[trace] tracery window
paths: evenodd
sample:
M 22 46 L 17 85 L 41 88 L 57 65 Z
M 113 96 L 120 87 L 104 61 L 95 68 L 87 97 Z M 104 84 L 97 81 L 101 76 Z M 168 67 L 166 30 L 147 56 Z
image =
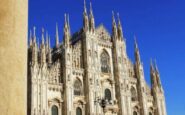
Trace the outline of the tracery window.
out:
M 74 83 L 74 95 L 78 95 L 76 96 L 82 95 L 82 84 L 80 80 L 78 79 L 76 79 Z
M 105 73 L 109 73 L 110 71 L 110 58 L 107 52 L 104 50 L 101 55 L 100 58 L 101 58 L 100 62 L 101 60 L 101 72 Z
M 137 93 L 134 87 L 131 87 L 131 100 L 133 101 L 137 101 Z
M 55 105 L 53 105 L 52 108 L 51 113 L 52 111 L 52 115 L 58 115 L 58 107 Z
M 76 110 L 76 115 L 82 115 L 82 111 L 81 108 L 78 107 Z
M 110 102 L 111 98 L 111 91 L 109 89 L 105 89 L 105 99 L 109 100 Z

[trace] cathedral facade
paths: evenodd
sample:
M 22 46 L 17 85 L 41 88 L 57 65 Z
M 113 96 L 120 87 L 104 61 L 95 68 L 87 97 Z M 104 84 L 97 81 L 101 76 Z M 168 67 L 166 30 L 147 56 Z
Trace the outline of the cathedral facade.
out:
M 147 85 L 144 76 L 143 64 L 140 58 L 140 55 L 136 39 L 134 45 L 135 49 L 134 53 L 135 57 L 135 63 L 131 62 L 126 52 L 126 44 L 122 29 L 121 21 L 118 14 L 117 22 L 113 13 L 112 17 L 112 33 L 110 34 L 102 24 L 95 28 L 95 20 L 93 14 L 92 5 L 90 8 L 90 13 L 88 14 L 86 9 L 86 5 L 84 3 L 83 22 L 83 27 L 78 32 L 71 34 L 70 29 L 69 16 L 65 14 L 65 19 L 63 31 L 63 42 L 59 43 L 59 35 L 57 24 L 56 27 L 56 44 L 52 49 L 50 46 L 50 36 L 42 29 L 42 41 L 39 45 L 37 42 L 37 37 L 35 33 L 35 27 L 30 34 L 30 44 L 28 50 L 28 115 L 167 115 L 164 94 L 160 79 L 160 75 L 156 65 L 151 62 L 150 70 L 151 80 L 151 86 Z

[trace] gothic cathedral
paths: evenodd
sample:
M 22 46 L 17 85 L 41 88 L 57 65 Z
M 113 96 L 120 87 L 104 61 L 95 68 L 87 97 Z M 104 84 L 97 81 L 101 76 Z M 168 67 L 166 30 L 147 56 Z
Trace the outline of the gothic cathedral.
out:
M 124 35 L 123 36 L 121 21 L 118 14 L 116 22 L 113 12 L 112 19 L 112 33 L 110 34 L 102 24 L 95 28 L 95 20 L 93 15 L 92 4 L 88 15 L 85 2 L 84 3 L 83 22 L 83 27 L 78 32 L 71 34 L 70 30 L 69 15 L 65 15 L 65 19 L 63 31 L 63 42 L 59 43 L 58 27 L 56 24 L 56 44 L 52 49 L 50 46 L 50 36 L 42 29 L 42 41 L 39 45 L 37 42 L 38 37 L 35 35 L 35 26 L 32 33 L 30 31 L 30 44 L 28 50 L 28 115 L 167 115 L 164 94 L 160 79 L 160 75 L 156 64 L 151 63 L 150 69 L 151 81 L 151 88 L 146 82 L 144 76 L 143 64 L 140 58 L 140 55 L 136 39 L 134 44 L 135 50 L 135 61 L 133 64 L 128 57 L 126 51 L 126 45 Z

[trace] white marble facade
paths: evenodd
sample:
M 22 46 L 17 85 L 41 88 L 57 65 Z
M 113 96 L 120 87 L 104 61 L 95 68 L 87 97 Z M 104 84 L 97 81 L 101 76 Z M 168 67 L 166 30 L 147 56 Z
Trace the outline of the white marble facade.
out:
M 65 19 L 63 37 L 63 43 L 59 43 L 58 27 L 56 25 L 56 44 L 52 49 L 50 46 L 50 36 L 42 29 L 42 40 L 41 44 L 37 44 L 37 37 L 35 33 L 35 28 L 30 34 L 30 43 L 28 57 L 28 115 L 166 115 L 166 110 L 164 92 L 161 84 L 159 72 L 156 65 L 151 63 L 151 88 L 147 84 L 144 77 L 144 72 L 142 63 L 140 59 L 139 49 L 135 40 L 135 63 L 131 62 L 126 53 L 126 45 L 124 35 L 123 35 L 121 22 L 118 15 L 117 23 L 113 13 L 112 20 L 112 33 L 110 34 L 102 24 L 96 27 L 92 9 L 92 5 L 90 8 L 90 14 L 88 15 L 85 5 L 84 4 L 83 23 L 83 28 L 72 35 L 70 31 L 69 16 L 65 14 Z M 105 100 L 106 103 L 104 108 L 102 108 L 101 100 Z

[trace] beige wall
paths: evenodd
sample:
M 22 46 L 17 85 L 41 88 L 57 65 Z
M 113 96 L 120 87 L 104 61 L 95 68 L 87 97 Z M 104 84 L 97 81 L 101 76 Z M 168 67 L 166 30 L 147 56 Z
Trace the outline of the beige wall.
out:
M 26 78 L 27 74 L 27 36 L 28 4 L 28 0 L 0 0 L 0 111 L 2 115 L 26 115 L 26 87 L 27 82 Z

